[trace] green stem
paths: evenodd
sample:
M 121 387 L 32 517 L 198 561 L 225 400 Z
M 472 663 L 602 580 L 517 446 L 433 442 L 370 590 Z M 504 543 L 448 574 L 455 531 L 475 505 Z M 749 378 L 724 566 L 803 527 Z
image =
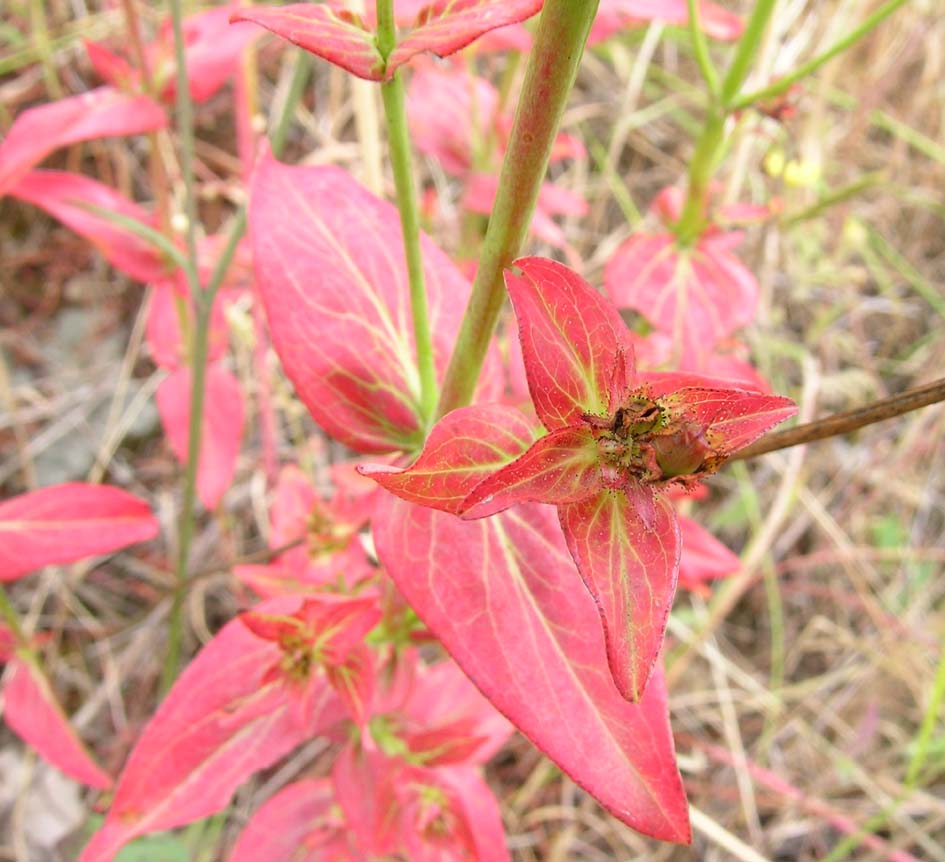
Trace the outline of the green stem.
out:
M 27 645 L 27 639 L 23 630 L 17 613 L 4 587 L 0 584 L 0 616 L 5 621 L 7 626 L 13 633 L 19 647 Z
M 42 63 L 43 75 L 49 95 L 52 99 L 62 98 L 62 89 L 57 74 L 49 34 L 44 0 L 32 0 L 29 9 L 33 40 L 36 52 Z
M 757 0 L 744 32 L 738 42 L 735 55 L 721 85 L 721 99 L 724 105 L 729 106 L 738 94 L 749 72 L 755 56 L 761 44 L 765 30 L 778 0 Z
M 312 66 L 311 57 L 307 52 L 297 49 L 286 100 L 270 139 L 271 150 L 276 157 L 280 156 L 283 150 L 292 119 L 294 107 L 300 101 L 309 77 Z
M 822 53 L 765 87 L 753 92 L 735 98 L 733 94 L 728 103 L 735 109 L 741 109 L 778 96 L 784 93 L 796 82 L 815 72 L 830 60 L 852 46 L 907 2 L 909 0 L 888 0 L 859 26 L 831 46 Z
M 717 101 L 720 96 L 721 91 L 718 73 L 711 59 L 705 34 L 702 28 L 699 7 L 697 0 L 687 0 L 690 33 L 693 45 L 694 54 L 701 73 L 709 89 L 713 99 Z
M 497 192 L 470 298 L 441 391 L 439 417 L 470 402 L 505 296 L 502 272 L 517 257 L 525 240 L 563 110 L 575 79 L 586 39 L 597 9 L 597 0 L 546 0 L 529 57 L 521 96 L 499 179 Z
M 390 151 L 390 157 L 395 183 L 397 205 L 401 222 L 404 250 L 407 267 L 415 346 L 420 384 L 420 412 L 424 422 L 429 422 L 436 408 L 437 385 L 432 340 L 429 323 L 424 269 L 420 241 L 419 213 L 413 176 L 411 150 L 407 122 L 403 81 L 399 70 L 395 70 L 391 78 L 381 84 Z M 377 0 L 377 47 L 385 61 L 395 46 L 393 0 Z
M 191 335 L 190 356 L 191 382 L 187 461 L 184 468 L 183 497 L 179 523 L 178 551 L 175 569 L 175 588 L 169 621 L 168 646 L 162 671 L 162 690 L 166 692 L 173 683 L 179 670 L 181 655 L 183 598 L 186 592 L 188 563 L 193 536 L 196 498 L 196 481 L 201 447 L 211 311 L 215 297 L 231 264 L 240 240 L 246 231 L 247 213 L 245 203 L 237 212 L 228 233 L 226 244 L 217 261 L 205 288 L 201 288 L 197 272 L 196 239 L 196 206 L 193 190 L 192 162 L 193 144 L 192 106 L 188 89 L 182 47 L 180 21 L 180 0 L 171 0 L 178 68 L 177 91 L 182 156 L 181 165 L 186 191 L 188 218 L 188 248 L 189 260 L 183 261 L 194 301 L 195 317 Z M 303 91 L 308 68 L 308 62 L 300 62 L 296 68 L 289 94 L 282 111 L 271 145 L 274 154 L 278 156 L 282 150 L 287 130 L 286 126 Z
M 397 204 L 400 216 L 408 274 L 416 353 L 421 388 L 420 407 L 424 421 L 432 418 L 436 405 L 437 388 L 432 339 L 429 325 L 425 281 L 420 241 L 419 214 L 411 164 L 411 153 L 407 127 L 403 81 L 398 69 L 390 81 L 384 82 L 381 87 L 388 130 L 391 162 L 395 181 Z
M 907 790 L 911 790 L 918 786 L 919 779 L 925 764 L 929 748 L 945 697 L 945 640 L 941 645 L 940 653 L 930 699 L 925 709 L 920 727 L 915 740 L 915 748 L 908 765 L 904 784 Z
M 724 142 L 725 113 L 716 106 L 711 106 L 707 115 L 690 164 L 687 196 L 679 220 L 673 228 L 681 246 L 694 241 L 701 233 L 706 223 L 708 191 Z

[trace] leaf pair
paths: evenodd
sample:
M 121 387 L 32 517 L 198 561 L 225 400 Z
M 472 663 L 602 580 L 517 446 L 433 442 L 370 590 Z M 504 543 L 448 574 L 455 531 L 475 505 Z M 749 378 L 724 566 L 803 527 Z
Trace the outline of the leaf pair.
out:
M 543 0 L 436 0 L 420 10 L 412 24 L 402 33 L 389 56 L 384 57 L 378 49 L 376 35 L 363 18 L 349 10 L 343 3 L 297 4 L 268 8 L 258 7 L 234 13 L 232 21 L 250 21 L 266 28 L 285 39 L 359 77 L 375 81 L 389 80 L 399 68 L 421 53 L 430 53 L 444 57 L 459 51 L 487 32 L 521 21 L 538 13 Z
M 568 548 L 598 609 L 606 641 L 608 662 L 617 688 L 626 699 L 639 702 L 658 657 L 677 582 L 681 547 L 675 510 L 663 491 L 674 484 L 688 486 L 719 467 L 729 455 L 795 412 L 790 400 L 743 390 L 691 386 L 693 375 L 636 375 L 628 332 L 613 306 L 566 267 L 548 260 L 527 257 L 515 264 L 521 275 L 507 274 L 507 284 L 518 321 L 530 393 L 537 413 L 548 433 L 529 446 L 530 427 L 508 407 L 471 407 L 451 413 L 435 428 L 418 460 L 409 469 L 364 468 L 383 486 L 407 500 L 469 518 L 487 517 L 520 503 L 535 502 L 555 504 Z

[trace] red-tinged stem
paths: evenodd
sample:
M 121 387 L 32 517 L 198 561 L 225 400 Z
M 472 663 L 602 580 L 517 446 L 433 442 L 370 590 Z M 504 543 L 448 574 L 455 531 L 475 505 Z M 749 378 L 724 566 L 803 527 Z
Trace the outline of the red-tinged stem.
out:
M 517 257 L 524 243 L 562 114 L 575 79 L 588 33 L 597 10 L 598 0 L 546 0 L 526 68 L 524 84 L 498 183 L 498 190 L 484 241 L 478 269 L 470 298 L 440 394 L 439 416 L 470 403 L 505 297 L 502 272 Z
M 732 460 L 743 460 L 778 450 L 847 434 L 872 424 L 890 419 L 932 404 L 945 401 L 945 378 L 907 391 L 864 407 L 841 413 L 782 431 L 769 434 L 732 456 Z

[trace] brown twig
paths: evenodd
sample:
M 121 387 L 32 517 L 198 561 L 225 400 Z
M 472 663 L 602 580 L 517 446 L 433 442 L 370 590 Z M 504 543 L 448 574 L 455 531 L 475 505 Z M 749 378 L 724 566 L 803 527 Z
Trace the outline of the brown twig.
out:
M 945 378 L 899 394 L 867 406 L 770 434 L 732 456 L 731 460 L 743 460 L 771 452 L 832 437 L 845 435 L 871 424 L 890 419 L 932 404 L 945 401 Z

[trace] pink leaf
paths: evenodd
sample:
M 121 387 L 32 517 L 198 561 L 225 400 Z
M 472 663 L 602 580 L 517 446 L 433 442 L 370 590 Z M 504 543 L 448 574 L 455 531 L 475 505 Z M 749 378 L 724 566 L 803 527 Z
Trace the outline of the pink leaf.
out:
M 0 581 L 8 581 L 47 565 L 68 563 L 92 556 L 110 553 L 132 544 L 154 538 L 159 530 L 159 524 L 144 501 L 118 488 L 78 483 L 68 483 L 47 487 L 0 502 Z
M 671 408 L 678 406 L 690 421 L 696 422 L 706 427 L 706 439 L 716 455 L 726 458 L 736 451 L 747 446 L 771 428 L 797 413 L 797 406 L 787 397 L 753 393 L 735 389 L 686 388 L 678 390 L 662 399 L 662 403 Z
M 56 149 L 90 139 L 135 134 L 164 127 L 168 121 L 160 105 L 146 97 L 125 95 L 111 87 L 103 87 L 85 93 L 28 109 L 20 114 L 0 145 L 0 195 L 5 194 L 33 167 Z
M 173 828 L 223 810 L 236 788 L 255 772 L 266 767 L 340 717 L 337 698 L 323 681 L 311 710 L 312 721 L 307 726 L 298 723 L 291 708 L 290 692 L 280 678 L 266 679 L 270 668 L 279 661 L 280 651 L 277 645 L 257 638 L 237 619 L 225 626 L 183 672 L 142 733 L 124 768 L 110 809 L 104 823 L 80 856 L 81 862 L 110 862 L 121 846 L 141 834 Z M 284 603 L 262 605 L 265 610 L 280 611 L 298 606 Z
M 13 631 L 5 625 L 0 622 L 0 663 L 9 661 L 15 653 L 17 644 L 17 638 Z
M 659 496 L 645 502 L 641 515 L 639 501 L 622 493 L 605 491 L 581 502 L 559 507 L 561 525 L 570 551 L 599 611 L 605 634 L 608 662 L 620 694 L 633 702 L 640 700 L 659 655 L 676 587 L 680 552 L 679 532 L 672 503 Z M 653 498 L 653 491 L 642 487 L 635 493 Z
M 383 498 L 375 524 L 375 540 L 381 560 L 414 609 L 493 704 L 578 783 L 624 823 L 655 837 L 684 843 L 690 840 L 687 805 L 675 764 L 662 676 L 655 675 L 638 705 L 626 702 L 615 687 L 607 664 L 598 613 L 587 591 L 576 587 L 577 574 L 551 508 L 527 505 L 475 523 L 391 498 Z
M 399 219 L 395 207 L 374 197 L 345 172 L 335 167 L 292 168 L 267 158 L 258 166 L 253 184 L 250 211 L 257 277 L 275 348 L 292 383 L 314 418 L 328 433 L 358 452 L 377 453 L 415 449 L 424 435 L 418 415 L 419 383 L 416 369 L 408 285 Z M 435 358 L 440 371 L 444 370 L 470 289 L 468 282 L 444 253 L 425 236 L 421 237 Z M 499 370 L 494 355 L 484 375 L 487 380 Z M 294 213 L 291 221 L 284 218 L 287 206 Z
M 513 730 L 512 726 L 483 696 L 453 661 L 442 661 L 418 671 L 407 699 L 400 711 L 404 718 L 404 726 L 397 729 L 409 748 L 412 758 L 427 766 L 438 766 L 448 764 L 484 764 L 501 748 Z
M 231 17 L 232 21 L 248 21 L 264 27 L 279 36 L 359 77 L 370 80 L 382 80 L 384 61 L 377 49 L 374 37 L 357 16 L 344 8 L 341 4 L 330 2 L 321 4 L 293 4 L 274 7 L 251 7 L 238 10 Z
M 612 306 L 596 291 L 573 271 L 553 261 L 535 257 L 519 259 L 514 265 L 523 275 L 506 274 L 506 283 L 517 318 L 531 395 L 539 417 L 549 431 L 578 423 L 584 412 L 605 415 L 608 410 L 607 395 L 618 349 L 626 339 L 625 326 Z
M 728 576 L 739 570 L 741 566 L 740 559 L 699 524 L 693 520 L 682 515 L 677 515 L 682 546 L 679 574 L 679 582 L 681 586 L 694 591 L 702 591 L 706 581 Z
M 684 26 L 688 24 L 687 0 L 600 0 L 599 9 L 588 39 L 588 45 L 593 45 L 624 29 L 656 21 L 671 25 Z M 745 25 L 738 16 L 707 0 L 702 0 L 699 4 L 701 27 L 710 37 L 726 41 L 738 39 Z
M 417 862 L 437 862 L 462 859 L 472 862 L 510 862 L 498 804 L 493 793 L 475 769 L 460 766 L 432 769 L 417 768 L 405 769 L 395 786 L 399 816 L 398 830 L 404 858 Z
M 208 509 L 215 509 L 232 482 L 240 449 L 244 416 L 244 403 L 239 383 L 233 375 L 218 362 L 207 366 L 202 441 L 197 480 L 198 496 Z M 170 447 L 181 464 L 186 464 L 188 454 L 191 384 L 190 368 L 180 368 L 161 382 L 156 394 L 157 406 Z
M 462 503 L 460 512 L 464 518 L 471 519 L 489 516 L 516 504 L 529 502 L 559 504 L 573 503 L 596 495 L 602 487 L 600 456 L 597 442 L 588 428 L 564 427 L 543 436 L 523 454 L 481 482 Z
M 489 31 L 525 20 L 540 11 L 543 0 L 436 0 L 421 11 L 414 28 L 399 41 L 388 59 L 385 75 L 390 78 L 395 70 L 419 53 L 427 52 L 444 57 L 462 49 Z
M 402 469 L 385 465 L 362 465 L 360 470 L 390 492 L 408 501 L 457 514 L 462 502 L 478 483 L 519 455 L 530 445 L 534 437 L 532 424 L 517 410 L 500 405 L 476 405 L 452 411 L 434 426 L 419 457 L 408 469 Z
M 10 194 L 44 210 L 81 236 L 89 240 L 114 267 L 137 281 L 146 282 L 158 280 L 166 276 L 167 270 L 160 253 L 152 246 L 129 230 L 112 223 L 102 216 L 83 208 L 82 204 L 90 204 L 136 220 L 146 226 L 152 226 L 150 217 L 145 210 L 109 187 L 89 178 L 68 172 L 35 170 L 27 174 L 10 189 Z
M 678 248 L 671 236 L 638 234 L 630 237 L 609 261 L 605 273 L 605 286 L 616 306 L 633 308 L 645 316 L 655 327 L 673 338 L 679 362 L 686 368 L 700 367 L 701 357 L 712 350 L 718 342 L 754 320 L 758 296 L 758 286 L 754 277 L 730 251 L 731 244 L 738 238 L 733 234 L 704 235 L 688 252 Z
M 351 857 L 340 855 L 344 825 L 333 810 L 335 804 L 334 791 L 330 778 L 302 780 L 285 787 L 273 796 L 255 813 L 241 833 L 229 858 L 231 862 L 324 862 L 327 853 L 336 853 L 329 857 L 334 862 L 344 862 Z
M 112 780 L 95 762 L 71 726 L 42 671 L 30 661 L 14 657 L 8 666 L 6 679 L 3 687 L 5 720 L 11 729 L 39 752 L 42 757 L 69 776 L 92 787 L 105 789 L 111 786 Z
M 332 775 L 337 800 L 344 815 L 345 820 L 359 847 L 365 854 L 384 856 L 396 851 L 398 837 L 396 831 L 398 814 L 394 792 L 395 781 L 403 767 L 401 763 L 377 751 L 358 749 L 348 744 L 335 759 Z

